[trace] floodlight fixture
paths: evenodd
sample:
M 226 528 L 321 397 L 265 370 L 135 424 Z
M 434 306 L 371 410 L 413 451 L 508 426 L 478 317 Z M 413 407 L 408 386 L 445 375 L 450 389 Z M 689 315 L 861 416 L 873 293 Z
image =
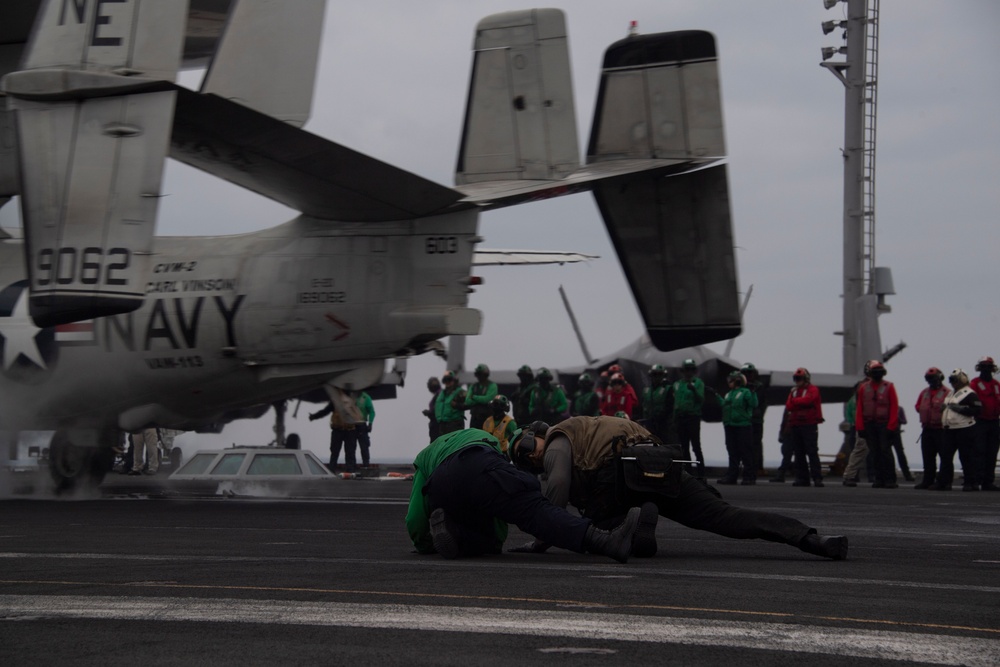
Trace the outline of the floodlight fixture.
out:
M 834 30 L 838 28 L 846 28 L 846 21 L 836 21 L 830 20 L 822 23 L 822 29 L 824 34 L 829 34 Z
M 847 49 L 846 45 L 841 47 L 822 47 L 821 51 L 822 55 L 822 60 L 825 61 L 829 59 L 838 54 L 847 54 Z

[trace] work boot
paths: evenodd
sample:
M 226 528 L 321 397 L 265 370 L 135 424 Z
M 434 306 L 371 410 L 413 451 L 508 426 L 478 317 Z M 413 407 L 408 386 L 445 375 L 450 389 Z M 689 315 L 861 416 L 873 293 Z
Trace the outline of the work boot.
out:
M 659 514 L 658 506 L 652 502 L 646 502 L 640 508 L 638 526 L 632 544 L 631 555 L 637 557 L 653 557 L 657 552 L 657 545 L 655 533 Z
M 815 478 L 814 481 L 814 486 L 817 487 L 824 487 L 824 482 L 823 484 L 822 478 Z
M 799 546 L 800 550 L 811 554 L 828 558 L 835 560 L 846 560 L 848 552 L 848 538 L 845 536 L 821 536 L 815 533 L 811 533 L 801 540 Z
M 770 480 L 769 478 L 769 482 L 774 483 L 784 483 L 785 479 L 784 472 L 779 469 Z
M 735 477 L 730 477 L 726 477 L 720 478 L 716 481 L 716 484 L 723 485 L 734 485 L 738 482 Z
M 454 530 L 451 526 L 443 510 L 440 507 L 432 512 L 429 519 L 431 536 L 433 545 L 438 554 L 447 559 L 456 559 L 459 555 L 459 543 Z
M 851 487 L 858 487 L 858 480 L 855 478 L 844 478 L 842 482 L 844 486 Z
M 633 507 L 629 511 L 623 523 L 612 530 L 603 530 L 591 525 L 587 530 L 584 541 L 584 548 L 589 552 L 608 556 L 622 563 L 626 563 L 632 548 L 633 540 L 638 527 L 641 510 L 637 507 Z

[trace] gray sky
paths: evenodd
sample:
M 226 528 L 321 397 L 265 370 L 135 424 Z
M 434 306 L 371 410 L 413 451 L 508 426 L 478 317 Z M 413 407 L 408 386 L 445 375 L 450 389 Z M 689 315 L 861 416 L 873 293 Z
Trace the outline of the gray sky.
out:
M 637 20 L 642 33 L 689 29 L 711 30 L 718 41 L 734 227 L 741 290 L 753 283 L 754 293 L 732 356 L 765 368 L 838 372 L 841 364 L 840 329 L 843 85 L 819 65 L 821 46 L 840 46 L 839 31 L 824 37 L 821 21 L 844 18 L 845 4 L 825 11 L 821 0 L 599 0 L 578 0 L 563 6 L 567 17 L 581 146 L 586 146 L 603 49 L 625 35 L 630 20 Z M 927 366 L 972 370 L 980 355 L 1000 356 L 995 257 L 1000 245 L 994 226 L 1000 206 L 1000 124 L 997 113 L 1000 90 L 1000 4 L 992 0 L 882 0 L 881 5 L 878 102 L 877 196 L 877 265 L 892 267 L 897 295 L 888 299 L 894 311 L 880 320 L 884 347 L 905 339 L 909 347 L 888 366 L 903 405 L 911 413 Z M 487 14 L 527 7 L 523 3 L 444 0 L 369 0 L 363 3 L 329 3 L 313 115 L 305 129 L 446 185 L 451 185 L 465 101 L 475 23 Z M 485 281 L 469 303 L 485 312 L 484 334 L 469 341 L 467 364 L 486 363 L 495 368 L 578 366 L 583 360 L 556 290 L 564 284 L 593 354 L 604 355 L 634 340 L 642 330 L 640 318 L 589 193 L 483 214 L 484 247 L 562 249 L 598 254 L 602 259 L 582 266 L 477 269 Z M 293 217 L 291 211 L 174 162 L 167 171 L 159 229 L 165 234 L 235 233 L 264 228 Z M 411 360 L 408 381 L 398 401 L 376 403 L 374 459 L 410 459 L 425 442 L 426 378 L 444 371 L 443 361 L 426 356 Z M 221 437 L 199 439 L 199 444 L 262 443 L 270 439 L 270 416 L 258 422 L 231 425 Z M 299 421 L 290 428 L 325 459 L 328 431 L 325 424 Z M 833 454 L 839 445 L 840 406 L 830 404 L 819 451 Z M 775 435 L 780 410 L 769 410 L 764 459 L 773 466 L 779 455 Z M 708 459 L 724 460 L 721 428 L 705 427 Z M 904 437 L 911 463 L 919 467 L 918 426 L 913 424 Z M 534 338 L 525 340 L 516 325 L 527 317 L 539 323 Z

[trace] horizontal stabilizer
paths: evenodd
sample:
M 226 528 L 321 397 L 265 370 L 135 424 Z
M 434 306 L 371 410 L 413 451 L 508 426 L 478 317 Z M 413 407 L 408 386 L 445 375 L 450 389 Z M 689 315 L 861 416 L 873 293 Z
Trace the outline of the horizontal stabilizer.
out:
M 558 9 L 533 9 L 492 15 L 480 21 L 476 29 L 474 56 L 463 131 L 456 173 L 456 185 L 488 181 L 560 178 L 579 167 L 579 153 L 564 14 Z
M 512 250 L 490 249 L 477 249 L 474 254 L 473 264 L 477 266 L 561 264 L 583 262 L 599 258 L 597 256 L 565 251 Z
M 741 332 L 735 259 L 729 207 L 728 184 L 725 164 L 668 177 L 635 177 L 630 180 L 601 182 L 594 190 L 596 200 L 652 341 L 660 350 L 669 350 L 732 338 Z
M 239 0 L 233 9 L 202 87 L 202 92 L 214 94 L 239 103 L 298 127 L 303 126 L 310 115 L 326 0 L 296 0 L 294 8 L 287 3 L 274 0 Z
M 134 310 L 142 304 L 174 106 L 173 81 L 180 63 L 187 12 L 187 0 L 133 0 L 129 2 L 75 2 L 50 0 L 40 8 L 22 69 L 4 77 L 3 87 L 16 118 L 22 209 L 30 283 L 30 314 L 37 325 L 42 327 Z
M 180 161 L 270 198 L 316 218 L 364 222 L 411 219 L 436 213 L 456 203 L 462 196 L 458 192 L 327 140 L 244 106 L 213 95 L 206 95 L 179 88 L 170 156 Z

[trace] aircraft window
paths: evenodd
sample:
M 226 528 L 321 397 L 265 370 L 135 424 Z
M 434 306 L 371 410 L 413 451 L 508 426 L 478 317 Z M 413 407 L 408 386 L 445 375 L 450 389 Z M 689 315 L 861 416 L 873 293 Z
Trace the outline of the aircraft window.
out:
M 207 453 L 205 454 L 197 454 L 186 463 L 178 472 L 178 474 L 189 474 L 193 475 L 204 474 L 211 462 L 216 458 L 216 453 Z
M 228 454 L 224 455 L 218 465 L 217 464 L 210 474 L 217 475 L 233 475 L 237 474 L 245 457 L 242 452 L 237 454 Z
M 302 471 L 299 465 L 295 454 L 257 454 L 247 470 L 247 475 L 301 475 Z
M 306 456 L 306 460 L 311 473 L 311 474 L 316 475 L 328 475 L 328 471 L 319 462 L 308 456 Z

